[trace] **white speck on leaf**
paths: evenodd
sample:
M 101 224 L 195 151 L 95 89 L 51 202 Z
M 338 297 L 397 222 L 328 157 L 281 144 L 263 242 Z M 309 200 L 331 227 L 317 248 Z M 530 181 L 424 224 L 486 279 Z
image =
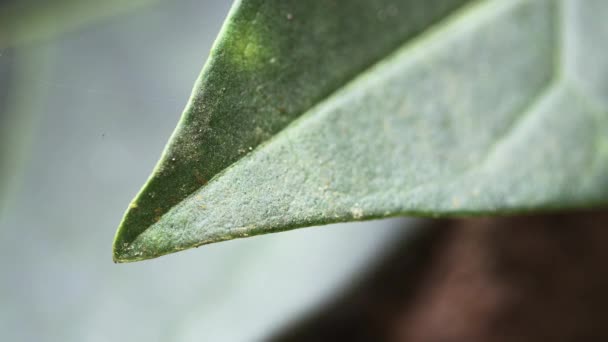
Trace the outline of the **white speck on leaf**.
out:
M 358 219 L 362 218 L 364 214 L 363 215 L 363 210 L 360 208 L 352 208 L 351 210 L 351 214 L 352 214 L 354 219 Z

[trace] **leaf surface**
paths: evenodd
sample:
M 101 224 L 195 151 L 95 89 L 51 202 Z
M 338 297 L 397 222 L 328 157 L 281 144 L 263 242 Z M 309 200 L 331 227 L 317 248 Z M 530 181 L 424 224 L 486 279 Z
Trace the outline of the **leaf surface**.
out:
M 608 23 L 601 17 L 608 9 L 604 0 L 487 0 L 483 1 L 421 0 L 279 2 L 245 0 L 235 4 L 177 128 L 153 175 L 129 208 L 115 239 L 114 257 L 117 262 L 146 259 L 208 243 L 314 225 L 409 214 L 437 216 L 509 213 L 606 204 L 608 195 L 608 63 L 602 47 L 608 39 Z

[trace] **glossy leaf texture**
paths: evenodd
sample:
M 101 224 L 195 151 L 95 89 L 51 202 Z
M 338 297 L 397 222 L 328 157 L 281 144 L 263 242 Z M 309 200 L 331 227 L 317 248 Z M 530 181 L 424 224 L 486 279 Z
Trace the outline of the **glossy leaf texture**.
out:
M 118 262 L 142 260 L 217 241 L 329 223 L 404 215 L 443 216 L 500 214 L 602 205 L 608 203 L 608 59 L 604 51 L 608 36 L 608 22 L 602 17 L 608 10 L 608 3 L 602 0 L 496 0 L 474 1 L 453 0 L 311 1 L 240 1 L 234 6 L 198 82 L 184 114 L 154 173 L 131 205 L 116 235 L 113 258 Z

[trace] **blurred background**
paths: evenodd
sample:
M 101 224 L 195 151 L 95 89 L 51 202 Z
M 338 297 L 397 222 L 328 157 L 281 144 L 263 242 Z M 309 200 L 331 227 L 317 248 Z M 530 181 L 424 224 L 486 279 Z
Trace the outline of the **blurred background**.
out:
M 56 1 L 13 0 L 0 2 L 0 341 L 260 341 L 339 294 L 393 245 L 409 237 L 415 222 L 400 219 L 312 228 L 212 245 L 141 263 L 114 265 L 111 260 L 111 245 L 115 230 L 127 205 L 148 176 L 176 123 L 231 3 L 225 0 L 123 1 L 64 0 Z

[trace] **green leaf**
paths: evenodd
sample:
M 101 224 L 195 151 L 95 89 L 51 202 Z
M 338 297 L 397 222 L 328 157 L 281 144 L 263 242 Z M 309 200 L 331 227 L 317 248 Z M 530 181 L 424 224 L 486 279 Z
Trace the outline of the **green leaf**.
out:
M 608 62 L 603 50 L 608 37 L 608 23 L 602 16 L 608 9 L 605 0 L 439 0 L 282 1 L 243 0 L 234 5 L 175 133 L 152 176 L 131 205 L 116 235 L 113 258 L 120 262 L 145 259 L 213 242 L 327 223 L 405 215 L 445 216 L 511 213 L 607 204 L 608 198 Z

